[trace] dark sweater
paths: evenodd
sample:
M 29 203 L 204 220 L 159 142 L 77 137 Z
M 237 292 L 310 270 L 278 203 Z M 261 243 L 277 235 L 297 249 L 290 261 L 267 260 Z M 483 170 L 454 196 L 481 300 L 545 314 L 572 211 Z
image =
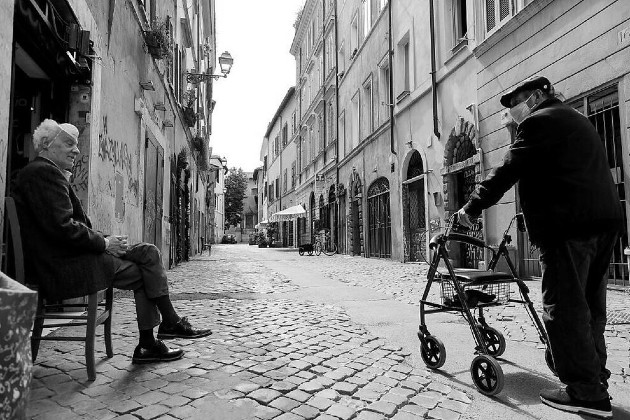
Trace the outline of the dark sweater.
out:
M 526 119 L 518 127 L 515 141 L 507 152 L 501 165 L 495 168 L 487 178 L 480 183 L 464 208 L 469 215 L 478 216 L 482 210 L 496 204 L 506 191 L 518 182 L 520 200 L 531 242 L 537 245 L 574 238 L 579 238 L 606 231 L 620 231 L 624 228 L 620 201 L 611 174 L 602 140 L 590 121 L 576 110 L 556 99 L 547 99 Z

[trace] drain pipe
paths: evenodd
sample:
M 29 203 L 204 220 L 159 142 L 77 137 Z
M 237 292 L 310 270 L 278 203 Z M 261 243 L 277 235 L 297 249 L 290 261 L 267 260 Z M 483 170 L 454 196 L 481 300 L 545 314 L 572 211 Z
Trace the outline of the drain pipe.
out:
M 430 0 L 429 4 L 430 8 L 430 32 L 431 54 L 431 71 L 432 93 L 433 117 L 434 133 L 438 139 L 442 136 L 439 131 L 438 117 L 437 100 L 437 90 L 436 71 L 435 48 L 435 23 L 434 0 Z
M 394 100 L 393 96 L 394 92 L 393 83 L 393 55 L 392 12 L 393 0 L 389 0 L 388 5 L 388 24 L 389 28 L 388 45 L 389 50 L 388 53 L 389 75 L 389 94 L 390 124 L 390 150 L 393 155 L 398 155 L 395 149 L 394 122 Z

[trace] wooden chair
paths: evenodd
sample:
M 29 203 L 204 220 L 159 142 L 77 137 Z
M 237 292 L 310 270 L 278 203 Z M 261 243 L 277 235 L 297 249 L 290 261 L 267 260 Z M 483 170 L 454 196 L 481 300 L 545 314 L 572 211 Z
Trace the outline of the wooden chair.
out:
M 111 338 L 111 321 L 113 294 L 113 287 L 105 288 L 105 303 L 99 303 L 99 292 L 91 294 L 87 297 L 87 303 L 48 304 L 45 297 L 39 292 L 37 310 L 31 340 L 32 355 L 33 363 L 37 359 L 40 341 L 44 340 L 67 341 L 85 341 L 85 357 L 88 376 L 88 380 L 92 381 L 96 378 L 95 367 L 94 348 L 96 327 L 104 323 L 104 338 L 107 358 L 113 357 Z M 24 260 L 20 228 L 14 199 L 10 197 L 5 197 L 5 206 L 11 238 L 15 276 L 15 280 L 23 285 L 25 281 L 24 268 Z M 85 326 L 85 336 L 56 336 L 52 335 L 42 336 L 42 328 L 67 327 L 76 327 Z M 81 309 L 81 314 L 64 313 L 65 308 Z M 44 320 L 58 320 L 59 322 L 48 323 L 44 325 Z

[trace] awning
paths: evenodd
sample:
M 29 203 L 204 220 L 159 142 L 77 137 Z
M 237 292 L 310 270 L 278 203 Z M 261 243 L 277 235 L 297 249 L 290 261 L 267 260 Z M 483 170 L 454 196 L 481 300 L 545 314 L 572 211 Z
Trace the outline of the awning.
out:
M 289 221 L 297 219 L 298 217 L 302 217 L 306 216 L 306 210 L 300 205 L 296 205 L 281 211 L 273 214 L 270 218 L 271 223 L 272 222 L 285 221 Z
M 264 220 L 259 223 L 255 225 L 255 229 L 263 228 L 267 226 L 269 223 L 269 221 L 268 220 Z

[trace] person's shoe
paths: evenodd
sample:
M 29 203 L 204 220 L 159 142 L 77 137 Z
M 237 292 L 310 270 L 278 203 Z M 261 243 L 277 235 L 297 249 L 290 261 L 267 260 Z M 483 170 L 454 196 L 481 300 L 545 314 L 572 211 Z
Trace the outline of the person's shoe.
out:
M 157 335 L 157 339 L 162 339 L 185 338 L 192 339 L 204 337 L 213 333 L 210 329 L 193 329 L 186 316 L 182 318 L 175 324 L 169 326 L 164 323 L 160 324 Z
M 551 407 L 561 410 L 574 413 L 581 413 L 605 419 L 612 418 L 612 411 L 609 397 L 596 401 L 587 401 L 574 399 L 567 393 L 565 389 L 555 389 L 553 390 L 543 390 L 540 394 L 540 398 L 543 403 Z
M 160 340 L 155 340 L 155 343 L 149 348 L 145 348 L 138 345 L 135 349 L 132 360 L 132 364 L 141 364 L 163 362 L 167 362 L 181 359 L 184 353 L 183 349 L 175 349 L 171 350 Z

